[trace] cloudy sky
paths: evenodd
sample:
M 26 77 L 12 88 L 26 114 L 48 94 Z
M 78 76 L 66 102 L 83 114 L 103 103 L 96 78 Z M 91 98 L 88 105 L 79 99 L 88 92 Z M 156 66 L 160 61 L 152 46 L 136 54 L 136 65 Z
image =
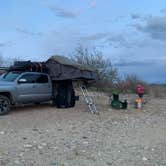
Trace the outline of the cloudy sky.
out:
M 59 54 L 67 56 L 72 54 L 73 50 L 80 44 L 86 47 L 94 47 L 103 52 L 106 58 L 110 58 L 121 74 L 131 74 L 136 73 L 141 78 L 149 82 L 166 82 L 166 75 L 165 71 L 166 67 L 166 0 L 0 0 L 0 55 L 7 59 L 15 58 L 39 60 L 46 60 L 50 55 Z

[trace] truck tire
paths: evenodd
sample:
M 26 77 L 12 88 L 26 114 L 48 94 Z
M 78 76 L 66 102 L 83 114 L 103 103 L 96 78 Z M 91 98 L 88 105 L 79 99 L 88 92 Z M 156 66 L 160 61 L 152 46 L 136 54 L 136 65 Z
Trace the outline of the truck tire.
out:
M 0 96 L 0 116 L 3 115 L 8 114 L 8 113 L 10 110 L 10 101 L 8 97 L 1 95 Z
M 75 99 L 75 93 L 73 89 L 72 88 L 71 95 L 71 99 L 69 107 L 74 107 L 76 102 Z
M 53 100 L 53 105 L 56 105 L 57 108 L 67 108 L 74 107 L 75 105 L 75 93 L 73 88 L 72 81 L 62 81 L 58 83 L 58 86 L 56 92 L 56 96 Z
M 55 103 L 57 104 L 55 104 L 57 108 L 66 108 L 66 103 L 65 105 L 64 101 L 65 103 L 63 95 L 59 94 L 56 96 Z
M 70 91 L 66 94 L 61 93 L 57 95 L 55 101 L 52 103 L 55 103 L 56 107 L 59 108 L 68 108 L 76 106 L 75 105 L 75 94 L 73 88 L 72 91 Z

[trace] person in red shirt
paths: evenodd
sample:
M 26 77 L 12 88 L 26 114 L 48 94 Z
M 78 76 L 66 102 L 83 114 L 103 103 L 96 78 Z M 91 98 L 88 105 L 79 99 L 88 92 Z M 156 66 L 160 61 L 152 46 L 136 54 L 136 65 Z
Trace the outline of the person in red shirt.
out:
M 144 87 L 140 84 L 138 84 L 136 89 L 137 95 L 138 93 L 139 98 L 142 98 L 144 93 Z

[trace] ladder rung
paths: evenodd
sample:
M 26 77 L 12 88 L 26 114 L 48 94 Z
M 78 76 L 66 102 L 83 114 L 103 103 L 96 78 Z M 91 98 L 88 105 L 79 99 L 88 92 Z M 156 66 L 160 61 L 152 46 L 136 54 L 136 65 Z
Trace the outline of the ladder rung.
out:
M 87 86 L 80 86 L 80 88 L 82 92 L 84 98 L 88 106 L 91 113 L 98 113 L 97 108 L 96 110 L 96 106 L 93 100 L 92 96 L 90 96 L 86 87 Z

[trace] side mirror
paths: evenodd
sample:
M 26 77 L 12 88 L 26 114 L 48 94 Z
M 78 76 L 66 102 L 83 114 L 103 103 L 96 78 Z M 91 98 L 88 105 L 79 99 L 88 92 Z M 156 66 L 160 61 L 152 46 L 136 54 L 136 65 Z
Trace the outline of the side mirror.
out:
M 18 82 L 19 84 L 24 83 L 28 82 L 27 81 L 26 79 L 22 78 L 18 80 Z

